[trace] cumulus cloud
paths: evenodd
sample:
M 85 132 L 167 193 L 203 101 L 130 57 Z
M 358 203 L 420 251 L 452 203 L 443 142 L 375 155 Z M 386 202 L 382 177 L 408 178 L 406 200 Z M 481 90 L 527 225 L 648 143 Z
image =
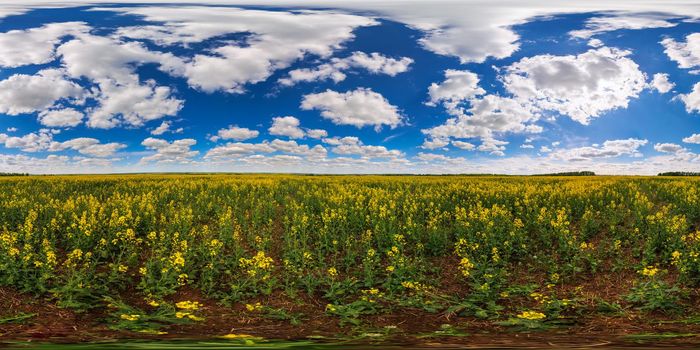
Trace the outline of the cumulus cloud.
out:
M 53 134 L 47 129 L 43 129 L 21 136 L 9 136 L 3 133 L 0 133 L 0 142 L 7 148 L 18 148 L 25 152 L 37 152 L 47 150 L 53 141 Z
M 514 133 L 537 133 L 542 131 L 541 127 L 531 124 L 539 119 L 539 115 L 528 105 L 513 99 L 496 95 L 487 95 L 482 98 L 471 100 L 472 106 L 462 114 L 446 120 L 444 124 L 421 131 L 433 140 L 443 140 L 452 138 L 465 139 L 474 138 L 491 139 L 495 134 Z
M 175 133 L 182 133 L 185 129 L 181 127 L 176 129 L 171 129 L 172 125 L 172 121 L 163 121 L 159 126 L 152 130 L 150 132 L 151 135 L 159 136 L 168 132 Z
M 382 95 L 367 88 L 359 88 L 355 90 L 342 93 L 330 90 L 321 93 L 309 94 L 304 96 L 300 107 L 305 110 L 319 109 L 323 117 L 330 120 L 335 124 L 342 125 L 351 125 L 361 128 L 368 125 L 375 126 L 375 130 L 380 130 L 383 125 L 387 125 L 392 128 L 394 128 L 402 123 L 402 118 L 396 106 L 390 104 Z
M 677 96 L 685 105 L 685 108 L 688 113 L 700 112 L 700 82 L 693 85 L 692 91 L 686 94 L 681 94 Z
M 24 30 L 14 30 L 3 33 L 0 33 L 0 67 L 13 68 L 33 64 L 43 64 L 51 62 L 55 59 L 55 46 L 60 43 L 62 38 L 69 36 L 75 36 L 89 31 L 90 27 L 83 22 L 64 22 L 62 23 L 50 23 L 37 28 L 33 28 Z
M 683 138 L 682 141 L 685 143 L 700 144 L 700 134 L 692 134 L 691 136 Z
M 475 149 L 497 155 L 504 155 L 505 145 L 494 139 L 494 136 L 509 133 L 538 133 L 542 131 L 541 127 L 534 124 L 540 117 L 538 109 L 528 103 L 504 96 L 489 94 L 479 86 L 479 77 L 471 71 L 445 70 L 445 81 L 438 83 L 433 83 L 428 90 L 429 100 L 428 105 L 435 105 L 439 103 L 454 117 L 447 119 L 443 124 L 421 131 L 430 138 L 424 141 L 422 148 L 429 149 L 434 149 L 446 146 L 450 139 L 463 139 L 478 138 L 482 139 L 482 144 Z
M 142 157 L 139 163 L 191 163 L 193 158 L 199 154 L 199 151 L 191 150 L 191 147 L 197 143 L 196 140 L 187 138 L 185 139 L 175 140 L 171 142 L 162 139 L 149 137 L 142 141 L 141 145 L 154 152 L 152 155 Z
M 677 144 L 671 143 L 657 143 L 654 145 L 654 149 L 659 152 L 666 153 L 672 153 L 674 154 L 685 150 L 685 148 Z
M 596 38 L 592 38 L 594 39 L 590 39 L 587 43 L 587 45 L 591 47 L 596 48 L 604 46 L 604 43 L 600 40 Z
M 311 158 L 323 158 L 327 155 L 327 150 L 321 145 L 316 145 L 312 147 L 305 145 L 299 145 L 296 141 L 292 140 L 282 140 L 276 139 L 269 143 L 274 150 L 286 153 L 301 155 Z
M 60 128 L 65 127 L 74 127 L 82 123 L 84 115 L 83 113 L 72 108 L 64 108 L 62 109 L 45 110 L 39 113 L 38 118 L 39 121 L 43 126 Z
M 612 140 L 605 141 L 602 145 L 594 145 L 590 146 L 558 150 L 552 152 L 550 156 L 554 159 L 569 161 L 585 161 L 602 158 L 611 158 L 623 156 L 641 157 L 642 155 L 639 148 L 647 144 L 648 140 L 640 139 L 628 138 L 630 139 Z
M 64 67 L 68 75 L 74 78 L 84 77 L 94 81 L 111 80 L 123 84 L 130 83 L 137 79 L 134 74 L 135 66 L 146 63 L 155 63 L 163 71 L 173 73 L 182 69 L 182 61 L 169 53 L 151 51 L 142 43 L 133 41 L 129 42 L 123 42 L 110 37 L 91 35 L 83 35 L 71 40 L 59 46 L 56 51 L 61 58 Z
M 656 90 L 661 93 L 666 93 L 670 91 L 676 85 L 669 80 L 669 75 L 665 73 L 657 73 L 653 75 L 653 78 L 650 84 L 650 87 Z
M 45 69 L 34 75 L 19 74 L 15 74 L 0 82 L 0 113 L 4 113 L 10 115 L 15 115 L 27 113 L 31 113 L 47 109 L 52 106 L 57 102 L 64 99 L 75 101 L 79 99 L 83 96 L 83 89 L 78 85 L 66 79 L 60 70 L 54 69 Z
M 264 81 L 276 70 L 285 68 L 307 55 L 328 56 L 346 41 L 354 37 L 353 30 L 359 27 L 379 24 L 373 19 L 363 16 L 321 11 L 271 11 L 224 7 L 177 6 L 169 7 L 104 8 L 99 10 L 114 11 L 142 16 L 148 21 L 162 23 L 158 25 L 133 26 L 121 28 L 117 33 L 122 37 L 151 40 L 160 45 L 186 44 L 200 42 L 226 34 L 239 33 L 246 35 L 244 43 L 228 42 L 210 50 L 210 54 L 197 54 L 185 64 L 181 72 L 190 85 L 208 92 L 217 91 L 242 92 L 245 84 Z
M 232 140 L 241 141 L 250 139 L 258 137 L 259 131 L 232 125 L 227 128 L 222 129 L 218 130 L 217 134 L 209 138 L 211 141 L 216 142 L 220 140 Z
M 211 149 L 205 154 L 204 159 L 210 159 L 217 160 L 235 158 L 241 157 L 243 155 L 257 153 L 271 153 L 276 151 L 269 143 L 257 143 L 259 144 L 252 143 L 232 142 L 224 145 L 218 146 Z
M 346 58 L 332 58 L 330 62 L 311 69 L 306 68 L 302 69 L 296 69 L 289 72 L 288 77 L 279 79 L 279 83 L 286 86 L 291 86 L 299 82 L 309 82 L 316 81 L 331 80 L 337 83 L 346 79 L 345 71 L 355 68 L 361 68 L 366 70 L 373 74 L 385 74 L 393 77 L 400 73 L 408 71 L 409 67 L 413 63 L 413 59 L 406 57 L 402 57 L 398 59 L 385 56 L 380 53 L 374 52 L 369 55 L 363 52 L 356 51 Z
M 234 142 L 212 148 L 205 155 L 203 159 L 216 162 L 237 161 L 248 161 L 255 160 L 266 161 L 270 159 L 262 154 L 283 153 L 285 154 L 275 154 L 274 159 L 278 160 L 288 160 L 313 162 L 324 161 L 327 155 L 327 149 L 321 145 L 311 146 L 297 143 L 295 140 L 285 140 L 275 139 L 270 142 L 266 141 L 259 143 L 250 143 Z
M 479 80 L 478 76 L 472 72 L 464 70 L 453 70 L 449 69 L 444 71 L 445 80 L 440 83 L 432 83 L 428 90 L 430 100 L 428 104 L 433 106 L 441 102 L 445 103 L 447 110 L 454 112 L 458 104 L 468 99 L 485 94 L 485 90 L 478 86 Z
M 42 151 L 55 152 L 71 149 L 76 151 L 82 154 L 97 157 L 108 157 L 114 155 L 115 152 L 127 146 L 121 143 L 110 143 L 102 144 L 99 140 L 92 138 L 87 138 L 81 137 L 61 142 L 53 140 L 54 131 L 47 129 L 40 129 L 39 131 L 20 136 L 9 136 L 5 134 L 0 134 L 0 143 L 3 143 L 6 148 L 18 148 L 25 152 L 38 152 Z
M 587 39 L 597 34 L 619 30 L 623 29 L 628 30 L 636 30 L 652 28 L 669 28 L 677 25 L 668 21 L 668 16 L 648 14 L 641 14 L 627 15 L 623 14 L 608 16 L 594 17 L 587 20 L 584 29 L 576 30 L 569 32 L 571 36 L 576 38 Z
M 328 132 L 326 130 L 320 129 L 308 129 L 307 128 L 306 133 L 309 138 L 317 139 L 320 139 L 324 138 L 328 136 Z
M 142 126 L 145 122 L 162 118 L 166 116 L 175 116 L 182 107 L 184 101 L 171 97 L 171 88 L 163 86 L 157 86 L 154 80 L 147 81 L 143 84 L 133 81 L 126 84 L 122 84 L 116 81 L 107 79 L 99 81 L 98 97 L 95 99 L 99 102 L 98 106 L 89 110 L 87 123 L 88 127 L 108 129 L 123 124 L 134 126 Z
M 441 138 L 425 139 L 422 145 L 421 144 L 421 148 L 428 149 L 432 150 L 445 147 L 445 146 L 449 145 L 450 142 L 447 136 L 443 136 L 447 138 Z
M 102 144 L 99 140 L 92 138 L 81 137 L 62 142 L 52 142 L 47 150 L 52 151 L 60 151 L 68 149 L 72 149 L 82 154 L 97 157 L 109 157 L 114 155 L 117 151 L 126 147 L 125 144 L 115 142 L 111 143 Z
M 489 138 L 483 140 L 481 144 L 476 149 L 483 152 L 487 152 L 493 155 L 500 156 L 504 156 L 505 146 L 510 142 Z
M 345 155 L 358 155 L 364 158 L 402 158 L 405 154 L 398 150 L 390 150 L 383 146 L 365 145 L 356 137 L 342 137 L 344 138 L 325 139 L 324 142 L 334 145 L 332 152 L 336 154 Z
M 585 125 L 602 113 L 618 108 L 626 108 L 630 99 L 637 98 L 639 94 L 646 86 L 646 78 L 634 61 L 627 57 L 631 52 L 612 48 L 602 47 L 577 55 L 556 56 L 552 55 L 541 55 L 525 58 L 506 68 L 503 80 L 505 87 L 516 99 L 530 104 L 536 108 L 555 111 Z
M 452 145 L 458 148 L 465 150 L 474 150 L 476 146 L 473 144 L 468 142 L 460 141 L 451 141 Z
M 271 135 L 284 136 L 295 139 L 298 138 L 302 138 L 305 136 L 305 132 L 300 128 L 300 120 L 292 116 L 286 116 L 284 117 L 274 117 L 272 126 L 267 130 Z
M 679 68 L 689 69 L 700 66 L 700 33 L 693 33 L 686 36 L 686 42 L 678 42 L 671 38 L 665 38 L 660 42 L 665 48 L 665 52 L 670 59 L 678 63 Z

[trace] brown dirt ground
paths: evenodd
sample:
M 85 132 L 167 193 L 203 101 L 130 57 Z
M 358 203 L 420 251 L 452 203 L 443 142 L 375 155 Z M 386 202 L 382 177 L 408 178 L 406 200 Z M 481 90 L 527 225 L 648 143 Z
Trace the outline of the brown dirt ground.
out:
M 700 324 L 667 323 L 670 319 L 662 315 L 654 315 L 629 312 L 625 317 L 599 316 L 582 318 L 573 326 L 545 331 L 518 333 L 482 320 L 452 315 L 434 314 L 414 309 L 404 309 L 400 313 L 364 317 L 362 331 L 348 326 L 340 327 L 337 318 L 324 314 L 325 302 L 303 297 L 303 302 L 294 301 L 280 292 L 258 300 L 264 304 L 292 312 L 300 312 L 305 315 L 301 325 L 293 326 L 287 321 L 279 321 L 251 315 L 242 304 L 229 308 L 220 306 L 192 291 L 186 292 L 176 297 L 198 300 L 204 304 L 202 315 L 206 317 L 206 322 L 175 326 L 167 329 L 168 334 L 157 336 L 131 332 L 110 330 L 101 320 L 104 316 L 98 312 L 78 314 L 32 296 L 0 288 L 0 315 L 15 315 L 21 313 L 36 313 L 36 317 L 19 324 L 0 324 L 0 343 L 11 341 L 37 341 L 67 343 L 121 339 L 198 339 L 215 337 L 230 333 L 254 335 L 268 339 L 292 340 L 307 339 L 311 336 L 321 336 L 331 339 L 349 335 L 358 335 L 362 333 L 381 332 L 385 326 L 396 326 L 393 337 L 384 339 L 395 344 L 406 344 L 435 347 L 437 343 L 442 347 L 460 346 L 481 347 L 517 347 L 540 346 L 574 347 L 587 346 L 630 346 L 639 344 L 626 336 L 638 334 L 684 334 L 689 336 L 661 339 L 648 339 L 655 343 L 670 346 L 700 346 L 700 329 Z M 468 336 L 442 336 L 420 337 L 416 335 L 433 333 L 445 324 L 450 324 Z M 615 294 L 600 288 L 594 289 L 592 285 L 616 285 L 615 277 L 608 276 L 602 281 L 590 281 L 591 286 L 586 285 L 583 289 L 598 295 Z M 698 308 L 695 304 L 688 314 L 695 314 Z

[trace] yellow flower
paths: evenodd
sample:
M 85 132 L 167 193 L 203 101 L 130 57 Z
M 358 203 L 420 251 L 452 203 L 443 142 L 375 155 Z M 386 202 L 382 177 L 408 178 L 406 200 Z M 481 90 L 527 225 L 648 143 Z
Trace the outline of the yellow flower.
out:
M 392 265 L 390 265 L 386 267 L 386 271 L 389 272 L 393 272 L 395 269 L 396 268 Z
M 178 309 L 189 310 L 197 310 L 203 305 L 198 302 L 194 301 L 182 301 L 175 304 Z
M 334 267 L 330 267 L 332 268 L 329 268 L 327 272 L 328 272 L 329 276 L 333 278 L 337 277 L 338 274 L 336 268 Z
M 255 304 L 247 304 L 245 305 L 246 309 L 250 312 L 258 311 L 262 309 L 262 306 L 259 302 Z
M 543 319 L 547 316 L 546 315 L 540 312 L 534 311 L 523 311 L 523 312 L 517 315 L 517 317 L 521 319 L 534 320 L 539 320 Z
M 658 272 L 658 268 L 651 266 L 647 266 L 640 271 L 641 274 L 648 277 L 652 277 L 656 275 Z
M 124 273 L 128 271 L 128 267 L 124 265 L 119 264 L 121 265 L 118 266 L 118 270 L 120 273 Z
M 181 252 L 175 252 L 171 257 L 171 262 L 173 266 L 180 266 L 180 267 L 184 266 L 185 262 L 184 258 Z
M 157 302 L 153 300 L 152 300 L 148 302 L 149 305 L 153 307 L 158 307 L 160 304 Z
M 228 339 L 242 339 L 253 338 L 253 336 L 252 335 L 244 334 L 227 334 L 222 336 L 221 337 L 221 338 Z
M 137 321 L 140 317 L 140 315 L 136 314 L 130 314 L 132 315 L 126 314 L 121 314 L 120 317 L 121 319 L 131 321 Z
M 460 262 L 458 267 L 464 277 L 469 277 L 471 273 L 471 269 L 475 266 L 474 265 L 467 257 L 463 257 Z

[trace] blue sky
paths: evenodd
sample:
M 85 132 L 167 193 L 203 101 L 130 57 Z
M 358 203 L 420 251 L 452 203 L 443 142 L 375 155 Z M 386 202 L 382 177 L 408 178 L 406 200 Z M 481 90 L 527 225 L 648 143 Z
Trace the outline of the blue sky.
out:
M 620 2 L 613 5 L 594 1 L 575 7 L 569 2 L 524 1 L 516 6 L 498 2 L 486 5 L 468 1 L 366 1 L 349 5 L 334 1 L 258 2 L 256 6 L 232 0 L 206 4 L 168 3 L 31 0 L 22 5 L 0 5 L 0 171 L 43 173 L 86 173 L 164 171 L 234 171 L 344 173 L 501 173 L 524 174 L 577 170 L 614 174 L 649 174 L 672 170 L 700 171 L 700 22 L 700 8 L 690 2 Z

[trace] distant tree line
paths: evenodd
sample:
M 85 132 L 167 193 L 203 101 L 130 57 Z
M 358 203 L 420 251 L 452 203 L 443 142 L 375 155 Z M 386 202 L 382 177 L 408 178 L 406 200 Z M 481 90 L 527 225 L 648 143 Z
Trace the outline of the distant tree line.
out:
M 29 176 L 29 174 L 27 173 L 10 173 L 0 172 L 0 176 Z
M 700 172 L 681 172 L 675 171 L 677 172 L 663 172 L 658 174 L 658 176 L 700 176 Z
M 537 174 L 533 176 L 595 176 L 595 173 L 592 171 L 574 171 L 572 172 L 563 172 L 555 173 Z

